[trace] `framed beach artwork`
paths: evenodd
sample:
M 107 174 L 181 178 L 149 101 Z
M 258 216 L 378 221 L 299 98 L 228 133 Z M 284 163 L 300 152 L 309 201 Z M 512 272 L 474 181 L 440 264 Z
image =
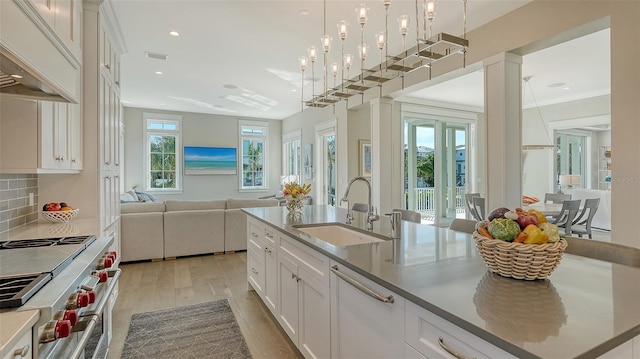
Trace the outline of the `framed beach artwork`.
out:
M 184 146 L 184 175 L 198 175 L 237 174 L 237 149 L 229 147 L 212 147 L 190 146 Z
M 369 140 L 358 140 L 359 148 L 359 175 L 361 176 L 371 178 L 371 158 L 372 160 L 371 144 Z
M 307 179 L 311 180 L 313 177 L 313 167 L 312 163 L 313 155 L 312 144 L 307 144 L 304 146 L 303 161 L 304 178 Z

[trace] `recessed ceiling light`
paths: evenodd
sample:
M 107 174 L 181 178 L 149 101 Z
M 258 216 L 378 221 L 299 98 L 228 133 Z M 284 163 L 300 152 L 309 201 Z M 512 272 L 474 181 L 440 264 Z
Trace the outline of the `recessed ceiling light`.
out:
M 155 71 L 155 74 L 160 75 L 164 74 L 163 73 L 162 71 Z
M 297 92 L 297 90 L 296 89 L 292 89 L 292 92 Z
M 11 77 L 19 79 L 22 79 L 23 77 L 23 76 L 16 74 L 12 74 Z
M 299 11 L 299 14 L 302 16 L 308 16 L 310 13 L 310 11 L 305 9 L 303 9 Z
M 176 37 L 180 35 L 177 31 L 171 31 L 168 33 L 172 36 L 175 36 Z
M 568 86 L 567 86 L 562 89 L 566 90 L 568 90 L 572 89 Z
M 230 84 L 224 84 L 223 87 L 229 89 L 237 89 L 238 87 L 236 85 Z
M 553 83 L 549 85 L 548 86 L 548 87 L 553 88 L 566 86 L 566 83 L 560 82 L 556 83 Z

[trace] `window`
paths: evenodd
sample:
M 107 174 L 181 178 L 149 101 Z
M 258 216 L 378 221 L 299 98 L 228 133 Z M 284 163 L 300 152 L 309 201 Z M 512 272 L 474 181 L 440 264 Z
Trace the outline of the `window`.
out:
M 268 153 L 268 123 L 264 122 L 250 121 L 240 121 L 239 124 L 240 141 L 241 145 L 240 152 L 240 156 L 242 160 L 242 167 L 240 179 L 240 189 L 267 189 L 268 168 L 266 158 L 266 153 Z
M 145 189 L 149 191 L 172 191 L 181 190 L 181 144 L 181 116 L 144 113 L 145 127 Z
M 294 181 L 301 182 L 301 168 L 302 164 L 301 157 L 301 130 L 297 130 L 283 135 L 283 161 L 282 178 L 283 182 L 290 182 Z

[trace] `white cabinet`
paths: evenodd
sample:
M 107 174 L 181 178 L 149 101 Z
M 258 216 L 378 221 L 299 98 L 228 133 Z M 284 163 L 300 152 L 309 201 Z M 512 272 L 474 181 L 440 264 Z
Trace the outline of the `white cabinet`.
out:
M 328 284 L 328 259 L 315 251 L 306 250 L 297 246 L 292 239 L 282 237 L 280 250 L 278 252 L 278 320 L 285 331 L 301 352 L 307 358 L 330 358 L 330 346 L 326 345 L 330 342 L 330 292 Z M 316 266 L 305 261 L 310 256 L 324 262 L 325 266 Z
M 406 306 L 405 325 L 406 343 L 412 347 L 421 354 L 428 358 L 439 358 L 446 359 L 453 358 L 452 352 L 458 353 L 461 357 L 478 358 L 496 358 L 515 359 L 516 357 L 462 329 L 411 302 L 407 301 Z
M 327 257 L 301 244 L 262 222 L 248 217 L 247 224 L 247 274 L 249 283 L 272 313 L 289 337 L 306 358 L 330 358 L 330 349 L 328 345 L 330 337 L 330 301 L 329 278 L 329 261 Z
M 32 330 L 26 330 L 25 332 L 15 345 L 10 349 L 5 352 L 8 353 L 4 355 L 3 359 L 29 359 L 33 357 L 32 338 Z
M 277 249 L 278 232 L 266 226 L 255 220 L 248 218 L 247 222 L 248 228 L 247 248 L 248 256 L 247 268 L 248 280 L 250 284 L 262 299 L 264 303 L 274 316 L 277 316 L 276 308 L 278 291 L 277 288 Z
M 80 105 L 59 102 L 39 101 L 38 105 L 39 139 L 39 173 L 43 173 L 54 172 L 52 173 L 76 172 L 82 169 L 82 125 L 80 115 Z
M 33 74 L 54 92 L 74 103 L 79 103 L 81 99 L 82 83 L 82 62 L 83 58 L 81 42 L 82 6 L 83 1 L 73 0 L 36 0 L 16 1 L 0 1 L 0 39 L 3 54 L 27 71 Z
M 80 114 L 80 105 L 60 102 L 42 101 L 3 96 L 0 105 L 0 115 L 3 119 L 0 129 L 3 155 L 0 159 L 0 168 L 3 172 L 26 173 L 78 173 L 82 168 L 82 153 L 83 149 L 82 134 L 82 126 Z
M 332 261 L 331 286 L 331 358 L 395 358 L 405 351 L 404 330 L 405 300 L 398 295 L 343 266 Z

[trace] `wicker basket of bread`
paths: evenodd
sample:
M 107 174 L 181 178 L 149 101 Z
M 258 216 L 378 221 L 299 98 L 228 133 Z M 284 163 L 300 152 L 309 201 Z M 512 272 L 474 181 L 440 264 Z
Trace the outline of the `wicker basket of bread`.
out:
M 546 279 L 556 268 L 560 262 L 567 245 L 566 240 L 560 238 L 557 226 L 546 222 L 546 217 L 534 210 L 525 212 L 519 208 L 514 211 L 506 209 L 499 211 L 494 210 L 489 216 L 490 220 L 479 222 L 473 235 L 478 252 L 491 271 L 500 275 L 517 279 L 529 280 Z

